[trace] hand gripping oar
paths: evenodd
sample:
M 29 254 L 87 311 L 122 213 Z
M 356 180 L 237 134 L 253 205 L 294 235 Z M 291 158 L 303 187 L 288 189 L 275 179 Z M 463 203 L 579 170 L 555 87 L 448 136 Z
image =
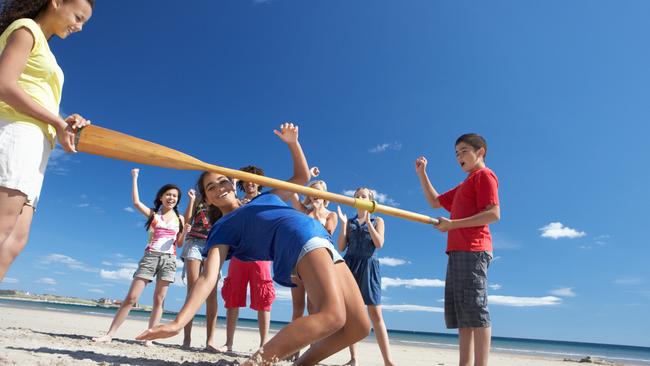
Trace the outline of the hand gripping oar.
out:
M 191 156 L 164 146 L 95 125 L 84 126 L 76 134 L 76 149 L 81 152 L 143 164 L 175 169 L 208 171 L 217 173 L 244 181 L 253 182 L 260 185 L 289 191 L 338 203 L 373 212 L 378 212 L 427 224 L 439 224 L 437 219 L 424 215 L 380 204 L 375 201 L 362 200 L 330 192 L 323 191 L 272 178 L 210 164 L 204 162 Z

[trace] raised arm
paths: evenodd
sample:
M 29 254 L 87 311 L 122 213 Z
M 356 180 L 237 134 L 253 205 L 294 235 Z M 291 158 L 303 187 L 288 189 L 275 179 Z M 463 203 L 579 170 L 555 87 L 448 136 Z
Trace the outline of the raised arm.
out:
M 381 217 L 376 217 L 374 225 L 371 223 L 369 215 L 366 210 L 366 221 L 371 238 L 376 249 L 381 249 L 384 244 L 384 234 L 385 232 L 384 221 Z
M 216 284 L 219 277 L 220 270 L 230 247 L 226 245 L 216 245 L 209 251 L 208 256 L 204 264 L 204 269 L 194 285 L 185 303 L 179 312 L 176 318 L 171 322 L 163 325 L 159 325 L 140 334 L 136 339 L 141 340 L 151 340 L 171 337 L 179 333 L 182 328 L 191 320 L 204 302 Z
M 183 216 L 186 224 L 191 222 L 192 215 L 194 211 L 194 207 L 196 199 L 196 194 L 194 189 L 190 189 L 187 193 L 188 197 L 189 197 L 189 201 Z
M 310 180 L 310 174 L 308 165 L 300 143 L 298 141 L 298 127 L 292 123 L 285 123 L 280 126 L 280 131 L 274 129 L 274 133 L 283 141 L 288 145 L 291 155 L 293 163 L 293 176 L 286 181 L 296 184 L 304 185 Z M 276 189 L 271 191 L 281 197 L 284 201 L 288 201 L 292 192 Z
M 0 99 L 8 104 L 14 109 L 19 112 L 51 125 L 56 129 L 59 141 L 66 152 L 75 152 L 74 141 L 75 134 L 72 130 L 90 123 L 79 115 L 72 115 L 65 120 L 61 117 L 53 113 L 33 100 L 18 83 L 19 78 L 25 67 L 31 51 L 35 44 L 34 37 L 31 32 L 25 28 L 20 28 L 11 34 L 4 49 L 0 55 Z
M 294 193 L 293 193 L 289 195 L 289 199 L 293 208 L 301 212 L 306 213 L 308 212 L 308 208 L 300 201 L 298 194 Z
M 426 199 L 432 208 L 441 208 L 442 206 L 438 200 L 439 194 L 434 188 L 431 183 L 426 172 L 427 160 L 423 155 L 417 159 L 415 163 L 416 173 L 417 174 L 422 188 Z
M 133 203 L 136 209 L 140 212 L 147 217 L 150 217 L 152 213 L 152 210 L 141 202 L 139 198 L 138 181 L 139 169 L 136 168 L 131 170 L 132 176 L 132 197 Z
M 342 252 L 346 249 L 347 243 L 347 224 L 348 220 L 347 215 L 346 215 L 341 211 L 340 206 L 337 206 L 337 212 L 342 226 L 338 236 L 337 241 L 338 250 Z

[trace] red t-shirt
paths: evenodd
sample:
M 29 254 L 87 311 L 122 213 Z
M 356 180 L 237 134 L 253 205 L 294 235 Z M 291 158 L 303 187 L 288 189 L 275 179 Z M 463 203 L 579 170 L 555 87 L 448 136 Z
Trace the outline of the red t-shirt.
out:
M 443 194 L 438 197 L 439 202 L 445 209 L 451 213 L 450 219 L 461 219 L 475 215 L 483 211 L 490 205 L 499 205 L 498 190 L 498 180 L 495 174 L 488 168 L 481 168 L 468 176 L 463 182 L 453 189 Z M 492 251 L 492 238 L 487 224 L 482 226 L 470 227 L 451 230 L 448 233 L 447 252 L 456 251 L 467 251 L 471 252 L 486 251 Z

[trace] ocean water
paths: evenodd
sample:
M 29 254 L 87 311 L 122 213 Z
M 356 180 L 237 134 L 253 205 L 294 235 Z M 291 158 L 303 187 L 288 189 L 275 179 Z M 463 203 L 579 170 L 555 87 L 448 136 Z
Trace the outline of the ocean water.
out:
M 492 337 L 492 351 L 548 357 L 561 359 L 565 358 L 578 359 L 588 356 L 626 365 L 645 365 L 650 366 L 650 347 L 645 347 L 575 342 L 501 337 Z M 457 336 L 449 334 L 420 332 L 413 332 L 398 330 L 388 330 L 391 343 L 425 347 L 441 347 L 453 349 L 457 348 Z M 90 314 L 112 317 L 117 309 L 88 306 L 0 299 L 0 307 L 17 307 L 33 309 Z M 257 321 L 253 319 L 240 319 L 238 327 L 257 330 Z M 148 319 L 150 312 L 139 310 L 132 310 L 130 316 Z M 285 326 L 286 322 L 271 321 L 271 329 L 276 331 Z M 195 325 L 205 324 L 205 316 L 198 314 L 195 318 Z M 176 313 L 165 313 L 162 318 L 171 320 L 175 317 Z M 219 324 L 225 324 L 225 318 L 219 317 Z

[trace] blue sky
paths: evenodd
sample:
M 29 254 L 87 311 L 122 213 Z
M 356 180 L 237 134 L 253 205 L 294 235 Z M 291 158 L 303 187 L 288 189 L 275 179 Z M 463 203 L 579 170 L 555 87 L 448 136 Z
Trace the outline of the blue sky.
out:
M 455 161 L 453 141 L 464 132 L 479 132 L 489 141 L 488 164 L 499 176 L 502 220 L 491 226 L 496 257 L 490 269 L 490 305 L 495 336 L 569 340 L 649 346 L 650 276 L 648 238 L 647 147 L 650 81 L 650 52 L 647 45 L 649 3 L 644 1 L 361 1 L 233 0 L 154 3 L 115 0 L 100 2 L 84 32 L 51 44 L 66 75 L 62 108 L 65 113 L 78 112 L 104 126 L 169 146 L 216 164 L 233 168 L 256 163 L 272 177 L 285 178 L 292 172 L 288 151 L 271 131 L 284 120 L 299 123 L 301 140 L 310 164 L 319 166 L 332 192 L 343 193 L 363 184 L 379 191 L 385 203 L 434 216 L 446 214 L 427 207 L 414 171 L 414 161 L 420 154 L 429 158 L 429 174 L 435 187 L 444 192 L 465 178 Z M 52 159 L 29 243 L 0 287 L 92 298 L 125 296 L 130 276 L 145 247 L 144 218 L 130 209 L 130 163 L 81 154 L 67 156 L 57 149 Z M 381 251 L 385 318 L 388 328 L 446 332 L 442 311 L 446 263 L 445 236 L 425 225 L 386 217 L 386 245 Z M 141 166 L 141 198 L 151 202 L 158 188 L 169 181 L 189 190 L 199 173 Z M 292 309 L 288 289 L 280 288 L 271 318 L 288 321 Z M 169 310 L 181 308 L 186 288 L 173 284 L 165 304 Z M 151 304 L 152 289 L 147 289 L 140 301 Z

